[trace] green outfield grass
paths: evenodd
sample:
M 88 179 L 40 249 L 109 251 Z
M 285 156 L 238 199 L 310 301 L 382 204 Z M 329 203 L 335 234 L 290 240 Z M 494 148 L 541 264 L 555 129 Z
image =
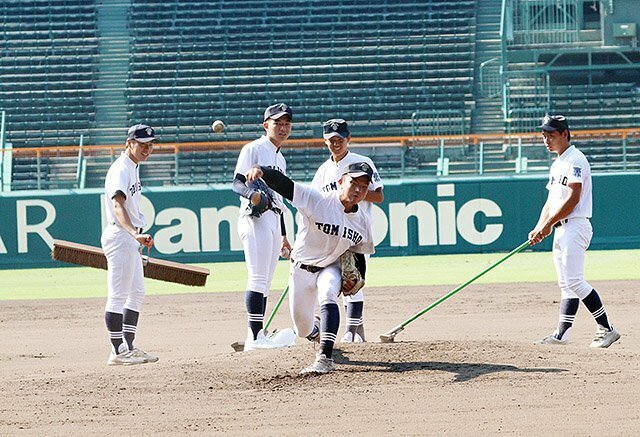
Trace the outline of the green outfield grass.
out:
M 504 256 L 504 254 L 447 255 L 371 258 L 367 274 L 367 284 L 372 287 L 399 286 L 459 285 L 479 273 Z M 106 271 L 88 268 L 69 267 L 49 269 L 0 270 L 0 300 L 17 299 L 71 298 L 102 297 L 106 295 Z M 555 281 L 555 273 L 550 252 L 523 252 L 515 255 L 479 279 L 477 283 L 534 282 Z M 152 280 L 146 280 L 147 294 L 151 295 L 202 292 L 243 291 L 245 286 L 246 272 L 243 262 L 204 265 L 212 271 L 205 287 L 189 287 Z M 640 280 L 640 250 L 621 250 L 617 251 L 587 251 L 586 276 L 588 280 Z M 282 260 L 277 267 L 272 288 L 277 291 L 285 288 L 287 280 L 288 263 Z

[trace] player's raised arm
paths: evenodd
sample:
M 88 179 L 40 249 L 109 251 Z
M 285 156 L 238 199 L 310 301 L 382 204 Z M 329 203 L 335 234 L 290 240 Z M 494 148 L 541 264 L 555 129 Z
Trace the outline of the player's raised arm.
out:
M 247 180 L 244 174 L 237 173 L 234 178 L 232 184 L 232 191 L 240 196 L 245 198 L 250 199 L 255 190 L 248 188 L 246 184 Z
M 293 198 L 294 184 L 292 180 L 280 172 L 263 166 L 255 166 L 248 171 L 246 175 L 247 182 L 257 179 L 262 178 L 268 186 L 288 200 L 292 202 Z

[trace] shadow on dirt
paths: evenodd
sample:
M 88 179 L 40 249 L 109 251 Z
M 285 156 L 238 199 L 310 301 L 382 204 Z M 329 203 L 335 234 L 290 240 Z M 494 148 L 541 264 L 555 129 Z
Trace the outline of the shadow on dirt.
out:
M 483 363 L 462 363 L 431 361 L 403 362 L 385 361 L 352 360 L 341 350 L 335 349 L 333 355 L 336 364 L 343 366 L 355 366 L 351 369 L 343 367 L 340 369 L 350 372 L 395 372 L 399 373 L 426 370 L 449 372 L 455 374 L 454 382 L 465 382 L 484 375 L 501 372 L 542 373 L 553 373 L 566 372 L 568 369 L 552 368 L 521 368 L 511 365 Z

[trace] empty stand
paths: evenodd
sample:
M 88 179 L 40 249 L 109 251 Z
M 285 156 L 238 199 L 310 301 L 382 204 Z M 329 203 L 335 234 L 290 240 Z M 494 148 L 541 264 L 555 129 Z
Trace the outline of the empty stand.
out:
M 336 115 L 360 124 L 362 135 L 410 135 L 412 113 L 419 110 L 458 109 L 463 115 L 463 122 L 468 126 L 472 98 L 474 13 L 476 1 L 448 1 L 438 0 L 403 2 L 380 0 L 364 3 L 356 1 L 281 1 L 276 8 L 259 1 L 240 2 L 222 1 L 213 6 L 203 1 L 157 1 L 133 0 L 132 5 L 132 62 L 127 90 L 130 111 L 133 119 L 144 119 L 156 125 L 166 127 L 169 141 L 201 141 L 210 137 L 210 121 L 221 117 L 229 126 L 225 139 L 250 139 L 255 133 L 265 107 L 277 101 L 285 101 L 295 109 L 294 138 L 318 135 L 317 124 Z
M 24 2 L 2 2 L 0 8 L 1 31 L 2 35 L 0 50 L 0 105 L 7 114 L 7 139 L 15 147 L 67 145 L 77 143 L 81 133 L 86 133 L 93 125 L 96 110 L 93 101 L 93 83 L 95 72 L 94 58 L 97 52 L 96 12 L 94 2 L 72 1 L 31 0 Z

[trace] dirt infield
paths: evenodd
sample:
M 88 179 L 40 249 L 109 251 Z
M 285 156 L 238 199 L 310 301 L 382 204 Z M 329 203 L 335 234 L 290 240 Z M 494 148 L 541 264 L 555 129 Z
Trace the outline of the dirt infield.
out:
M 569 346 L 539 346 L 531 343 L 555 329 L 559 292 L 554 284 L 529 284 L 473 285 L 410 325 L 392 344 L 377 343 L 378 335 L 398 324 L 452 288 L 368 289 L 365 318 L 369 344 L 336 346 L 337 372 L 322 376 L 298 376 L 298 371 L 314 359 L 314 347 L 305 341 L 290 349 L 234 353 L 229 344 L 245 337 L 243 293 L 148 296 L 138 330 L 139 346 L 160 356 L 159 363 L 128 367 L 107 367 L 108 348 L 102 313 L 104 300 L 5 301 L 0 306 L 0 367 L 3 387 L 0 402 L 0 435 L 175 435 L 187 433 L 250 435 L 491 435 L 495 434 L 540 435 L 637 435 L 640 431 L 640 324 L 637 314 L 640 302 L 640 281 L 596 283 L 612 320 L 624 337 L 607 351 L 588 348 L 596 326 L 584 307 L 580 308 Z M 273 322 L 279 328 L 289 326 L 287 304 Z M 270 298 L 270 309 L 278 296 Z

